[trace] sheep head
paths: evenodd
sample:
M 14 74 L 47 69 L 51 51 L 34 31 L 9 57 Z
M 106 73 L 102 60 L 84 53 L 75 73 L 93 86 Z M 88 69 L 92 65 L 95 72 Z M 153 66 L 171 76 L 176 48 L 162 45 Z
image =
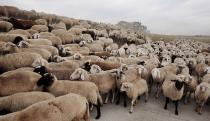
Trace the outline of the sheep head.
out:
M 103 70 L 97 65 L 93 64 L 91 67 L 90 72 L 92 74 L 99 73 Z
M 14 44 L 10 42 L 9 42 L 3 45 L 5 46 L 2 47 L 2 51 L 5 53 L 8 53 L 15 52 L 15 51 L 17 48 L 18 47 Z
M 179 92 L 184 86 L 184 82 L 179 80 L 180 79 L 176 79 L 174 80 L 170 80 L 175 83 L 175 87 Z
M 43 87 L 42 88 L 43 91 L 47 91 L 47 88 L 53 84 L 56 79 L 54 75 L 50 73 L 48 73 L 44 74 L 37 82 L 37 86 L 39 87 Z
M 29 43 L 25 41 L 21 41 L 20 43 L 19 41 L 18 47 L 23 48 L 27 48 L 31 45 Z
M 22 41 L 25 40 L 20 36 L 19 36 L 15 37 L 15 39 L 13 41 L 13 43 L 17 45 Z
M 73 56 L 74 59 L 76 60 L 80 60 L 84 57 L 79 53 L 75 53 Z
M 35 72 L 43 76 L 44 74 L 48 73 L 46 67 L 44 66 L 39 66 L 35 68 L 33 72 Z
M 86 71 L 83 69 L 79 68 L 77 69 L 71 74 L 70 79 L 73 80 L 85 80 L 88 74 L 87 71 Z
M 133 86 L 134 85 L 130 82 L 125 82 L 123 83 L 122 84 L 122 85 L 120 89 L 120 91 L 124 92 L 125 91 L 129 91 Z

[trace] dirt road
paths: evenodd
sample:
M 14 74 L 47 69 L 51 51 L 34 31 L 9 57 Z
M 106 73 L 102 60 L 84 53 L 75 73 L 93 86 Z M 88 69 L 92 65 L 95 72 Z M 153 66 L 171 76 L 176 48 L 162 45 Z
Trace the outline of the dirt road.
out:
M 174 104 L 172 103 L 171 102 L 168 106 L 168 110 L 164 110 L 163 108 L 165 100 L 163 97 L 163 96 L 159 99 L 154 99 L 154 98 L 150 96 L 150 98 L 148 102 L 146 104 L 143 100 L 143 97 L 134 108 L 134 112 L 131 114 L 128 112 L 129 108 L 130 107 L 124 108 L 122 103 L 122 101 L 120 105 L 110 104 L 105 104 L 102 108 L 102 115 L 100 119 L 98 120 L 92 120 L 95 121 L 210 121 L 210 105 L 205 105 L 204 111 L 202 115 L 199 115 L 194 111 L 195 105 L 194 101 L 187 105 L 185 105 L 181 102 L 179 106 L 179 114 L 177 117 L 174 113 Z M 96 114 L 95 109 L 91 114 L 92 117 L 95 117 Z

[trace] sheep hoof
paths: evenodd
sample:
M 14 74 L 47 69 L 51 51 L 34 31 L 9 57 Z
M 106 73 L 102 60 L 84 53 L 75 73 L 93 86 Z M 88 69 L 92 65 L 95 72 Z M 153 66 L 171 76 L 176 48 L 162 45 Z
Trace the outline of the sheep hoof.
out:
M 130 114 L 132 114 L 132 111 L 129 111 Z
M 94 119 L 99 119 L 101 117 L 98 116 Z
M 167 110 L 167 108 L 168 107 L 164 106 L 164 109 Z
M 175 115 L 178 115 L 178 112 L 175 112 Z

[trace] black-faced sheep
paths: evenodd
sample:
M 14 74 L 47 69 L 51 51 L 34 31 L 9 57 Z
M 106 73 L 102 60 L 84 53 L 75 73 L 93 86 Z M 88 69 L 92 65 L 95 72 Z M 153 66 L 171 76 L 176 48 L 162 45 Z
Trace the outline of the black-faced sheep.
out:
M 69 93 L 73 93 L 81 95 L 87 98 L 88 102 L 89 102 L 95 106 L 96 106 L 97 110 L 97 114 L 96 119 L 99 119 L 101 114 L 100 109 L 100 107 L 103 103 L 102 99 L 99 93 L 99 91 L 97 87 L 94 83 L 90 82 L 83 81 L 79 81 L 61 80 L 57 80 L 55 76 L 51 74 L 47 73 L 49 74 L 45 74 L 37 83 L 37 86 L 40 87 L 42 87 L 43 91 L 46 91 L 53 94 L 53 95 L 58 96 L 64 95 Z

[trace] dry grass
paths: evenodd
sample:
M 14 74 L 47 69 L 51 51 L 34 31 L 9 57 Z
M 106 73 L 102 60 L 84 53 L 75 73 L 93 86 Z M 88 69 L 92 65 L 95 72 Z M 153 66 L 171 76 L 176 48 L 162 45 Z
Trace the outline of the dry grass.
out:
M 208 43 L 210 43 L 210 36 L 201 36 L 203 35 L 190 36 L 176 35 L 167 35 L 153 34 L 148 34 L 148 35 L 152 40 L 156 41 L 161 40 L 168 41 L 172 41 L 176 39 L 189 39 L 193 40 L 200 41 Z

